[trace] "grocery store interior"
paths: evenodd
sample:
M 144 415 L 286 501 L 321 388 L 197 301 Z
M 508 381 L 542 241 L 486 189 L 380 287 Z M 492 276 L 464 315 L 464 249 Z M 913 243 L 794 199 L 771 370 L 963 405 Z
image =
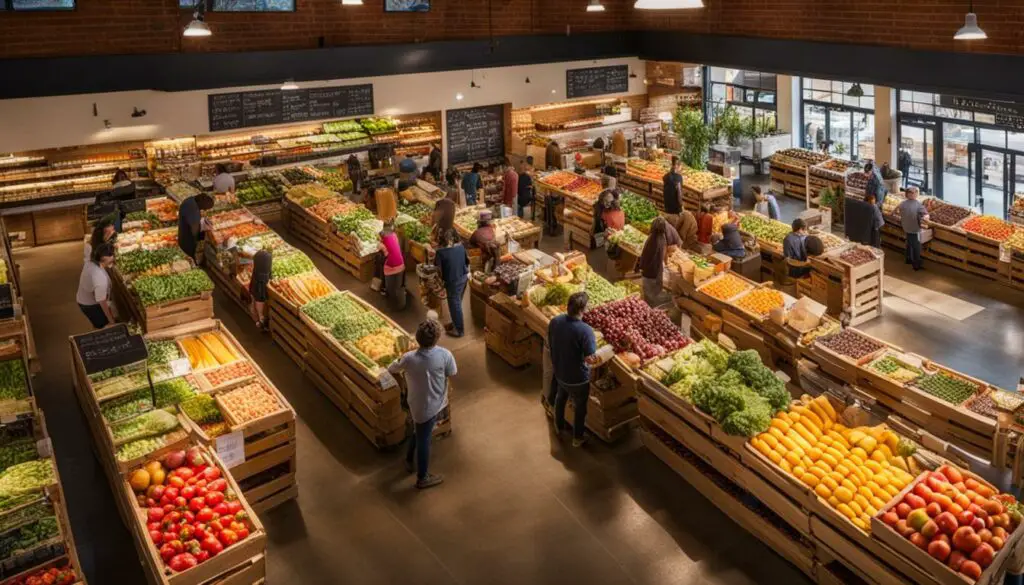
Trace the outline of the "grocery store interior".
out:
M 187 0 L 0 0 L 0 261 L 0 585 L 263 585 L 306 582 L 354 583 L 840 584 L 1024 583 L 1024 350 L 1024 92 L 1020 9 L 992 0 L 825 7 L 812 0 L 767 4 L 755 0 Z M 438 366 L 443 351 L 420 347 L 418 328 L 439 320 L 437 345 L 452 354 L 457 374 Z M 589 296 L 579 325 L 564 316 L 579 291 Z M 593 333 L 596 349 L 547 341 Z M 552 411 L 566 401 L 565 432 L 556 431 Z

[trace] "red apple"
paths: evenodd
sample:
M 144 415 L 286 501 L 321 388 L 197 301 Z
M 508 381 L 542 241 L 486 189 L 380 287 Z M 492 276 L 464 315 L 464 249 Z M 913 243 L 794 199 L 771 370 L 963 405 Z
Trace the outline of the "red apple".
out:
M 910 542 L 923 550 L 927 550 L 927 547 L 929 543 L 927 538 L 920 533 L 916 532 L 910 536 Z
M 959 571 L 961 573 L 965 576 L 973 580 L 977 580 L 981 577 L 982 570 L 979 564 L 971 560 L 965 560 L 961 565 Z
M 961 527 L 954 533 L 952 541 L 955 548 L 969 555 L 981 544 L 981 539 L 972 527 Z
M 942 512 L 935 518 L 935 522 L 940 530 L 944 533 L 951 535 L 955 533 L 959 525 L 954 515 L 949 512 Z
M 886 524 L 890 526 L 895 526 L 900 519 L 899 515 L 894 511 L 890 511 L 885 513 L 882 517 L 882 521 Z
M 899 518 L 904 519 L 909 515 L 912 510 L 911 506 L 905 502 L 901 502 L 894 508 Z
M 951 551 L 950 545 L 948 543 L 941 540 L 935 540 L 928 544 L 927 551 L 929 555 L 941 562 L 945 562 L 950 555 Z
M 926 507 L 926 512 L 929 517 L 934 518 L 941 514 L 943 510 L 941 506 L 935 502 L 931 502 Z
M 949 557 L 947 562 L 947 566 L 954 571 L 959 571 L 962 564 L 968 558 L 962 552 L 958 550 L 954 550 Z
M 981 543 L 971 554 L 971 560 L 979 564 L 983 569 L 988 567 L 993 561 L 995 554 L 993 547 L 989 544 L 985 543 Z

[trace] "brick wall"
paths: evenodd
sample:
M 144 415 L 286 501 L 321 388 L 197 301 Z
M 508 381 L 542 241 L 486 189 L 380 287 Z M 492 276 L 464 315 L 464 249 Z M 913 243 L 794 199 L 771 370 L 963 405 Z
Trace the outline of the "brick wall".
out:
M 704 10 L 669 12 L 632 10 L 633 0 L 603 0 L 605 13 L 585 13 L 586 0 L 433 0 L 430 14 L 383 14 L 382 0 L 366 0 L 363 7 L 342 7 L 340 0 L 298 0 L 296 13 L 246 14 L 209 13 L 208 20 L 216 34 L 208 39 L 183 39 L 179 33 L 191 16 L 177 8 L 177 0 L 79 0 L 76 12 L 0 13 L 0 58 L 97 54 L 155 53 L 185 51 L 236 51 L 317 48 L 321 36 L 327 46 L 413 42 L 452 39 L 486 38 L 489 34 L 488 12 L 492 13 L 494 35 L 563 34 L 569 24 L 575 32 L 619 30 L 666 29 L 689 32 L 873 44 L 935 50 L 1024 53 L 1024 1 L 975 0 L 975 9 L 990 39 L 982 42 L 953 42 L 952 35 L 962 24 L 968 0 L 706 0 Z
M 297 10 L 293 13 L 207 13 L 206 19 L 215 34 L 210 38 L 184 39 L 180 34 L 192 14 L 177 9 L 177 0 L 78 0 L 78 8 L 75 12 L 21 13 L 0 13 L 0 58 L 100 54 L 299 49 L 318 48 L 321 36 L 326 46 L 403 43 L 458 39 L 488 38 L 491 24 L 495 35 L 564 34 L 568 24 L 575 33 L 622 29 L 632 0 L 605 0 L 606 12 L 589 14 L 584 11 L 587 0 L 433 0 L 430 14 L 383 14 L 383 0 L 365 0 L 365 6 L 341 6 L 341 0 L 296 0 Z M 489 23 L 489 5 L 494 22 Z
M 690 11 L 633 11 L 628 13 L 628 28 L 640 30 L 676 30 L 698 33 L 881 45 L 927 50 L 1004 53 L 1024 53 L 1024 2 L 1000 0 L 973 0 L 980 26 L 990 37 L 984 41 L 953 41 L 953 35 L 962 26 L 969 4 L 968 0 L 705 0 L 706 9 Z

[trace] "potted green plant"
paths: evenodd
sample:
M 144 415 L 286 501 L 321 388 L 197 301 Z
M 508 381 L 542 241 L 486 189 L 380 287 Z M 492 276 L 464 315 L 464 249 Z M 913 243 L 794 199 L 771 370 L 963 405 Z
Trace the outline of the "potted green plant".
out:
M 707 153 L 713 137 L 712 130 L 704 122 L 704 118 L 700 109 L 691 107 L 679 106 L 674 115 L 673 121 L 675 130 L 683 146 L 679 154 L 682 161 L 688 166 L 695 169 L 702 170 L 706 167 Z

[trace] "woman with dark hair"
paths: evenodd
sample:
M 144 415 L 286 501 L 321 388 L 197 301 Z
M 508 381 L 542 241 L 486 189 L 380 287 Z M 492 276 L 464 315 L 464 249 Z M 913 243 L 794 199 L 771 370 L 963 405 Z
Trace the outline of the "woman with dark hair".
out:
M 471 171 L 463 176 L 461 185 L 466 195 L 466 203 L 470 206 L 476 205 L 477 193 L 482 187 L 482 180 L 480 174 L 483 168 L 480 163 L 474 163 Z
M 93 251 L 98 249 L 101 245 L 108 242 L 112 243 L 115 241 L 117 233 L 114 223 L 111 219 L 105 217 L 96 222 L 89 242 L 84 245 L 84 255 L 83 259 L 84 263 L 88 263 L 92 258 Z
M 388 370 L 394 375 L 403 375 L 408 389 L 407 398 L 410 414 L 414 424 L 413 436 L 409 440 L 406 458 L 407 471 L 417 473 L 416 487 L 422 490 L 443 483 L 443 475 L 429 473 L 428 468 L 432 433 L 440 414 L 448 404 L 448 378 L 457 374 L 457 365 L 451 351 L 437 345 L 443 328 L 436 320 L 428 319 L 420 324 L 415 335 L 418 349 L 408 352 L 389 366 Z
M 96 329 L 101 329 L 114 322 L 115 318 L 110 304 L 110 277 L 107 271 L 114 263 L 114 246 L 110 243 L 101 243 L 93 252 L 90 260 L 84 264 L 80 277 L 76 299 L 82 312 Z
M 253 257 L 253 270 L 248 290 L 252 301 L 250 308 L 251 315 L 258 327 L 264 330 L 267 326 L 267 319 L 265 315 L 265 304 L 268 299 L 268 286 L 272 276 L 272 268 L 273 258 L 271 249 L 264 249 L 257 252 Z
M 453 229 L 449 229 L 441 235 L 440 247 L 437 251 L 435 257 L 435 264 L 438 268 L 445 286 L 448 305 L 452 323 L 446 332 L 453 337 L 462 337 L 464 333 L 464 323 L 462 309 L 462 299 L 469 276 L 469 256 L 460 241 L 457 232 Z
M 432 217 L 433 227 L 431 233 L 431 243 L 434 248 L 440 247 L 440 241 L 443 234 L 450 230 L 454 229 L 454 221 L 456 210 L 455 202 L 450 199 L 445 198 L 436 202 Z
M 406 297 L 404 293 L 405 281 L 405 263 L 398 237 L 394 230 L 394 222 L 386 222 L 379 235 L 380 239 L 379 248 L 382 257 L 381 270 L 381 276 L 383 283 L 381 291 L 388 299 L 389 308 L 393 310 L 403 310 L 406 305 Z
M 667 222 L 665 218 L 659 216 L 653 220 L 649 236 L 643 248 L 639 261 L 643 295 L 645 301 L 652 306 L 663 304 L 665 295 L 662 286 L 665 259 L 670 252 L 670 247 L 678 247 L 682 245 L 682 241 L 676 229 Z
M 131 182 L 128 174 L 123 168 L 117 168 L 112 180 L 112 184 L 116 187 L 120 183 Z
M 213 197 L 205 193 L 201 193 L 192 197 L 187 198 L 179 207 L 178 240 L 178 244 L 184 253 L 191 258 L 196 259 L 196 254 L 199 242 L 204 238 L 202 211 L 212 209 L 215 202 Z

